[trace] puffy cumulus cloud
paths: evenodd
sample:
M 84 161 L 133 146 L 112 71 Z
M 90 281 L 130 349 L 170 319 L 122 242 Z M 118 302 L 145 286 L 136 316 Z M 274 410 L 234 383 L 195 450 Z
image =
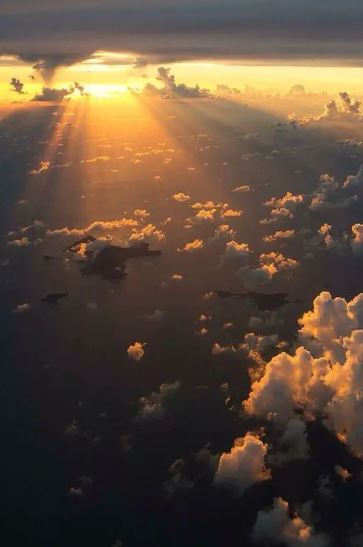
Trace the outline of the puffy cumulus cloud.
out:
M 186 243 L 182 249 L 178 249 L 178 252 L 183 252 L 192 253 L 197 251 L 203 248 L 204 244 L 203 240 L 199 239 L 196 239 L 192 241 L 187 243 Z
M 225 250 L 222 256 L 222 261 L 231 261 L 241 263 L 239 262 L 245 263 L 248 259 L 250 252 L 251 252 L 247 243 L 239 243 L 233 240 L 226 243 Z
M 338 98 L 330 100 L 326 105 L 323 112 L 316 116 L 312 115 L 298 116 L 292 114 L 288 117 L 301 124 L 315 122 L 351 122 L 362 121 L 361 102 L 357 100 L 352 99 L 347 92 L 340 92 Z
M 265 459 L 267 452 L 267 446 L 259 437 L 252 433 L 248 433 L 243 437 L 236 440 L 234 445 L 229 453 L 223 453 L 220 458 L 217 470 L 214 479 L 215 485 L 229 488 L 238 495 L 242 495 L 252 484 L 266 480 L 270 478 L 270 473 L 265 464 Z
M 160 243 L 166 239 L 165 233 L 152 224 L 148 224 L 140 229 L 133 228 L 131 234 L 129 238 L 129 243 L 142 242 L 148 241 L 149 242 L 153 242 Z
M 348 243 L 348 234 L 344 233 L 343 235 L 333 235 L 333 227 L 327 223 L 323 223 L 318 230 L 317 235 L 313 236 L 311 239 L 304 242 L 304 247 L 313 249 L 316 248 L 325 249 L 331 251 L 343 252 L 347 249 Z
M 67 88 L 59 89 L 47 87 L 43 87 L 41 93 L 36 94 L 32 99 L 32 101 L 37 102 L 62 102 L 66 97 L 70 97 L 73 94 L 74 90 L 73 88 Z
M 261 220 L 261 224 L 271 224 L 275 222 L 281 218 L 294 218 L 296 210 L 300 205 L 304 203 L 304 196 L 301 194 L 294 194 L 288 191 L 285 195 L 279 198 L 273 197 L 263 204 L 270 209 L 270 218 Z
M 252 539 L 255 543 L 263 545 L 283 545 L 287 547 L 323 547 L 327 544 L 324 536 L 317 534 L 306 522 L 296 515 L 290 518 L 290 511 L 288 503 L 281 498 L 275 498 L 272 509 L 259 511 L 252 532 Z
M 363 328 L 363 292 L 349 302 L 340 297 L 332 298 L 329 292 L 323 291 L 313 300 L 313 309 L 305 313 L 299 321 L 300 328 L 299 333 L 299 341 L 315 355 L 321 355 L 333 361 L 343 362 L 345 357 L 345 350 L 342 344 L 343 339 L 351 334 L 352 330 Z
M 129 358 L 133 360 L 138 362 L 139 361 L 143 358 L 145 353 L 144 348 L 146 345 L 146 343 L 142 343 L 138 341 L 134 342 L 136 343 L 130 345 L 127 350 L 127 354 Z
M 238 272 L 239 277 L 247 289 L 251 289 L 260 287 L 266 285 L 272 279 L 274 274 L 276 273 L 274 269 L 271 269 L 267 266 L 262 265 L 261 267 L 253 268 L 248 266 L 240 268 Z
M 347 209 L 358 200 L 358 195 L 353 191 L 359 191 L 360 187 L 361 174 L 361 167 L 356 175 L 349 175 L 342 185 L 338 183 L 334 177 L 328 174 L 323 174 L 320 176 L 318 185 L 312 194 L 306 196 L 306 202 L 310 202 L 308 207 L 312 211 L 320 211 L 326 209 Z
M 241 210 L 237 210 L 229 208 L 227 208 L 222 210 L 221 215 L 222 218 L 235 217 L 240 217 L 243 213 L 243 211 Z
M 313 310 L 306 312 L 300 320 L 299 341 L 305 344 L 300 346 L 293 355 L 282 352 L 275 356 L 267 363 L 258 379 L 252 383 L 250 394 L 243 404 L 244 408 L 247 413 L 271 420 L 281 427 L 286 426 L 288 421 L 296 416 L 297 409 L 306 421 L 321 416 L 326 427 L 336 434 L 341 441 L 347 444 L 357 457 L 363 457 L 363 374 L 361 364 L 363 360 L 363 297 L 362 293 L 349 302 L 342 298 L 332 298 L 329 293 L 323 292 L 314 301 Z
M 273 197 L 264 204 L 267 207 L 274 209 L 286 209 L 292 212 L 295 211 L 299 204 L 304 203 L 304 196 L 300 194 L 294 194 L 288 191 L 285 195 L 280 198 Z
M 62 236 L 67 237 L 81 237 L 88 234 L 95 233 L 111 232 L 118 230 L 127 229 L 132 230 L 139 226 L 139 220 L 127 218 L 124 218 L 107 221 L 98 220 L 94 221 L 84 228 L 73 228 L 65 227 L 53 229 L 48 228 L 45 235 L 52 237 Z M 146 231 L 150 231 L 150 227 Z M 136 235 L 135 239 L 137 239 Z
M 275 273 L 285 270 L 289 270 L 294 268 L 298 266 L 298 262 L 291 258 L 286 257 L 280 253 L 271 252 L 269 253 L 264 253 L 260 255 L 260 260 L 261 264 L 268 267 Z
M 181 192 L 174 194 L 172 197 L 173 200 L 180 202 L 185 202 L 190 200 L 191 198 L 190 196 L 182 192 Z
M 87 243 L 80 243 L 74 256 L 78 260 L 81 258 L 88 259 L 90 256 L 93 261 L 98 253 L 103 249 L 112 245 L 112 238 L 109 236 L 104 236 Z
M 190 206 L 196 212 L 194 216 L 186 219 L 187 227 L 190 227 L 196 224 L 200 224 L 206 221 L 211 222 L 220 219 L 226 219 L 235 217 L 239 217 L 243 214 L 243 210 L 237 210 L 230 208 L 229 203 L 216 203 L 212 201 L 208 201 L 204 203 L 199 202 L 195 203 Z
M 266 242 L 273 242 L 277 240 L 282 240 L 291 239 L 295 234 L 295 230 L 291 229 L 293 230 L 279 230 L 277 231 L 273 234 L 265 236 L 263 239 Z
M 298 262 L 279 253 L 273 252 L 268 253 L 264 253 L 260 255 L 260 265 L 256 268 L 249 266 L 240 267 L 238 273 L 239 277 L 246 287 L 250 289 L 265 285 L 277 274 L 284 271 L 290 271 L 298 266 Z
M 356 175 L 349 175 L 343 184 L 343 187 L 349 189 L 354 189 L 361 188 L 363 184 L 363 164 L 361 164 L 358 171 Z
M 145 85 L 143 92 L 150 95 L 157 95 L 167 99 L 180 98 L 187 98 L 191 99 L 200 98 L 206 98 L 210 97 L 210 93 L 207 89 L 202 89 L 197 85 L 193 87 L 187 85 L 183 83 L 177 84 L 174 76 L 171 72 L 171 68 L 158 67 L 157 79 L 163 84 L 162 88 L 157 87 L 150 83 Z
M 319 184 L 317 188 L 313 194 L 311 200 L 309 207 L 312 210 L 316 210 L 320 209 L 324 207 L 329 207 L 331 203 L 331 199 L 335 197 L 339 186 L 334 177 L 333 177 L 328 174 L 322 174 L 319 179 Z
M 323 380 L 329 369 L 329 363 L 326 359 L 314 360 L 310 352 L 301 347 L 297 349 L 295 356 L 283 352 L 272 358 L 270 362 L 266 364 L 262 377 L 251 384 L 251 391 L 248 398 L 243 404 L 246 413 L 273 420 L 278 425 L 283 426 L 290 419 L 295 417 L 295 409 L 301 407 L 311 414 L 316 410 L 320 410 L 328 400 L 330 392 L 325 393 L 327 390 Z
M 226 241 L 233 240 L 236 236 L 236 231 L 231 228 L 228 224 L 222 224 L 218 226 L 217 226 L 212 237 L 208 239 L 209 243 L 210 243 L 214 241 Z
M 262 335 L 257 335 L 253 332 L 245 334 L 243 343 L 241 344 L 240 348 L 248 351 L 249 352 L 253 351 L 254 352 L 263 353 L 268 350 L 278 345 L 278 334 Z
M 180 389 L 182 384 L 179 380 L 171 384 L 165 383 L 160 386 L 159 390 L 154 392 L 147 396 L 142 397 L 140 400 L 140 410 L 138 416 L 138 420 L 159 420 L 164 418 L 168 412 L 168 403 L 174 396 L 176 392 Z
M 141 219 L 142 220 L 150 216 L 150 213 L 145 209 L 135 209 L 133 215 L 134 213 L 134 216 Z
M 23 91 L 24 85 L 19 79 L 18 79 L 14 77 L 10 79 L 10 89 L 16 93 L 20 95 L 23 95 L 24 93 L 24 89 Z
M 363 224 L 358 223 L 352 226 L 352 232 L 353 236 L 351 242 L 351 243 L 352 250 L 355 256 L 362 257 L 363 255 Z

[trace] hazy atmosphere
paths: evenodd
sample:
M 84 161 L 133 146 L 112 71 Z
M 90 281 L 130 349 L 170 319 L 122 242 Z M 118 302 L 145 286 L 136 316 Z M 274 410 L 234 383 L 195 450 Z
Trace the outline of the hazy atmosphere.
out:
M 166 1 L 162 0 L 65 0 L 57 5 L 49 0 L 0 0 L 0 432 L 1 547 L 363 547 L 363 72 L 362 27 L 363 5 L 357 0 L 225 0 Z

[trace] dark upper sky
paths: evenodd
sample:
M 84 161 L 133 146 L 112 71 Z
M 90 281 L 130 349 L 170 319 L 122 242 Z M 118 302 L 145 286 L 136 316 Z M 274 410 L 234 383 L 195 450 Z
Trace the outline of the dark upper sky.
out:
M 0 4 L 0 53 L 17 54 L 31 61 L 46 60 L 48 65 L 68 64 L 88 56 L 97 50 L 129 51 L 155 62 L 191 59 L 234 59 L 251 62 L 295 62 L 333 65 L 338 64 L 359 65 L 363 56 L 361 23 L 363 14 L 363 3 L 357 0 L 222 0 L 169 1 L 163 0 L 63 0 L 60 4 L 49 0 L 2 0 Z

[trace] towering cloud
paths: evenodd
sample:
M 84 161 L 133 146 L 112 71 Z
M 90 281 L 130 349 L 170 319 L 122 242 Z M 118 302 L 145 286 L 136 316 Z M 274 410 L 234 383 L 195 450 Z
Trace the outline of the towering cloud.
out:
M 305 345 L 299 347 L 293 355 L 282 352 L 275 356 L 266 365 L 260 378 L 253 382 L 250 393 L 243 406 L 247 413 L 271 420 L 279 427 L 286 427 L 288 421 L 296 416 L 296 411 L 302 414 L 305 420 L 313 420 L 322 415 L 326 426 L 335 433 L 340 440 L 346 443 L 357 456 L 363 457 L 363 401 L 362 396 L 363 374 L 361 364 L 363 360 L 363 292 L 349 302 L 342 298 L 333 299 L 328 292 L 323 292 L 314 300 L 313 309 L 303 315 L 300 321 L 299 341 Z

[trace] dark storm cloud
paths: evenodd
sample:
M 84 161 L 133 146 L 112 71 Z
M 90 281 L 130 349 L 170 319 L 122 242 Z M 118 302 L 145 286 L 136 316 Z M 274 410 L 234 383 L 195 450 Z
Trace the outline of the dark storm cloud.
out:
M 71 64 L 88 56 L 97 50 L 129 51 L 149 62 L 155 62 L 204 58 L 239 59 L 246 61 L 293 61 L 330 64 L 341 63 L 359 64 L 363 56 L 361 45 L 361 25 L 363 6 L 358 0 L 344 2 L 336 0 L 323 1 L 303 0 L 240 0 L 227 0 L 222 4 L 212 0 L 198 0 L 193 3 L 185 1 L 172 5 L 164 0 L 115 1 L 109 0 L 102 3 L 102 8 L 93 0 L 68 0 L 57 6 L 48 0 L 32 2 L 31 8 L 26 0 L 4 0 L 0 8 L 0 52 L 15 54 L 35 64 L 47 77 L 56 66 Z

